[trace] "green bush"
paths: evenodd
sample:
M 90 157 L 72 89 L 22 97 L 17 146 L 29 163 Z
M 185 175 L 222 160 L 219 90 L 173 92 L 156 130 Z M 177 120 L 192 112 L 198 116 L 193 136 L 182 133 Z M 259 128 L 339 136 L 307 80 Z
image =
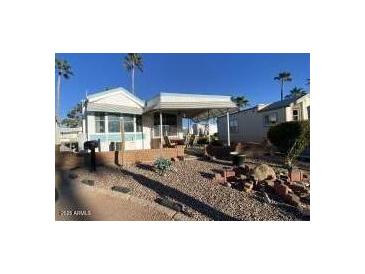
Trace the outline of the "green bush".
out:
M 156 170 L 157 173 L 162 176 L 163 175 L 169 170 L 171 169 L 172 162 L 168 159 L 159 158 L 154 162 L 154 166 Z
M 278 148 L 280 152 L 287 154 L 300 137 L 300 136 L 304 136 L 304 140 L 300 141 L 309 144 L 309 121 L 293 121 L 289 122 L 285 122 L 271 127 L 268 132 L 267 137 L 272 144 Z
M 210 144 L 214 146 L 223 146 L 223 145 L 222 141 L 218 140 L 219 139 L 215 139 L 213 140 L 212 140 Z
M 198 141 L 197 139 L 197 144 L 200 145 L 208 144 L 209 142 L 209 140 L 207 136 L 202 136 L 204 137 L 199 137 Z

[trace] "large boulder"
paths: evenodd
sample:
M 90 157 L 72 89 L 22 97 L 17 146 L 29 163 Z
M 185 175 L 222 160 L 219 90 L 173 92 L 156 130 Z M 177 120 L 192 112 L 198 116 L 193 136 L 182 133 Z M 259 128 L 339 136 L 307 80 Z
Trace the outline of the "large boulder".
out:
M 252 174 L 252 175 L 256 180 L 260 181 L 267 180 L 274 180 L 276 179 L 276 175 L 274 169 L 269 166 L 265 164 L 260 164 L 253 169 Z

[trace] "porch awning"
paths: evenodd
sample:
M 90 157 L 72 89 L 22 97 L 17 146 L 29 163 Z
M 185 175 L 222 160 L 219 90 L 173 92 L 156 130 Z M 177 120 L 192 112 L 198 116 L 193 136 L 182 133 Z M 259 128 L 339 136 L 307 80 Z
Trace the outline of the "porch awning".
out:
M 133 114 L 140 115 L 143 113 L 143 109 L 142 108 L 138 108 L 126 106 L 110 104 L 93 103 L 89 103 L 87 106 L 87 111 L 105 112 L 114 113 L 120 113 Z
M 154 111 L 166 110 L 175 111 L 179 111 L 185 114 L 186 118 L 189 118 L 196 122 L 202 121 L 211 118 L 223 115 L 227 112 L 234 112 L 238 110 L 236 105 L 231 100 L 231 96 L 211 95 L 188 94 L 172 93 L 160 93 L 159 95 L 147 102 L 145 112 Z

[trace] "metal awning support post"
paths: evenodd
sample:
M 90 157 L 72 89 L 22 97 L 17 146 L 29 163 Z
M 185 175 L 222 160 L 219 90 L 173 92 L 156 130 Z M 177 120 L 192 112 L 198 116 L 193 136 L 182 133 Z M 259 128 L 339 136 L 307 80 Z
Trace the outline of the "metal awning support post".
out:
M 209 108 L 208 110 L 208 131 L 207 129 L 208 133 L 207 131 L 208 135 L 208 142 L 209 144 L 211 140 L 210 135 L 210 117 Z
M 162 113 L 160 110 L 160 148 L 164 147 L 163 146 L 162 141 L 163 143 L 163 134 L 162 121 L 163 121 L 162 117 Z
M 230 128 L 229 117 L 229 113 L 228 109 L 226 114 L 227 120 L 227 145 L 230 146 Z

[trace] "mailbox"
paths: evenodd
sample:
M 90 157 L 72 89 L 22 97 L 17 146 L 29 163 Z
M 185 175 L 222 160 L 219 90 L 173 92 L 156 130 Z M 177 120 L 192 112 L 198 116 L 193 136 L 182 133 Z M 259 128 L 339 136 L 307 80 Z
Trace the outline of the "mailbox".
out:
M 93 141 L 88 141 L 84 142 L 84 148 L 85 150 L 89 150 L 91 151 L 90 156 L 90 171 L 96 171 L 96 165 L 95 152 L 95 148 L 98 147 L 99 144 L 98 141 L 92 140 Z
M 84 142 L 84 149 L 88 149 L 91 150 L 96 148 L 97 146 L 98 148 L 98 141 L 92 140 L 93 141 L 88 141 Z

